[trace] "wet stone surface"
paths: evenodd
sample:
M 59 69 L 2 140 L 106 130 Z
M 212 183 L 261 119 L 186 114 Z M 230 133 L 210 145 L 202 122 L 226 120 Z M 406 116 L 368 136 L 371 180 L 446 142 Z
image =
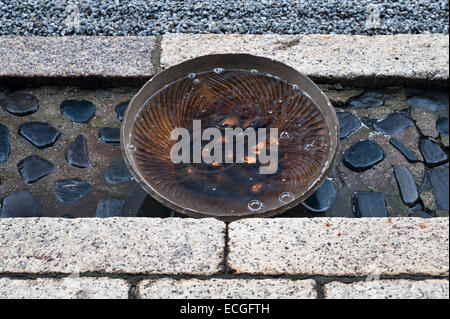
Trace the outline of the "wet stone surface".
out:
M 436 125 L 436 127 L 441 137 L 442 136 L 448 136 L 449 134 L 449 118 L 447 117 L 441 117 L 437 120 Z
M 58 139 L 60 137 L 61 133 L 48 123 L 47 123 L 33 121 L 22 124 L 19 129 L 19 134 L 37 148 L 41 149 L 52 146 Z
M 96 107 L 92 102 L 84 100 L 66 100 L 61 103 L 61 112 L 70 120 L 76 122 L 85 123 L 89 122 L 91 118 L 95 115 Z
M 33 211 L 28 207 L 39 207 L 39 215 L 69 218 L 103 216 L 184 217 L 186 216 L 172 211 L 149 196 L 134 196 L 141 187 L 133 180 L 122 160 L 120 147 L 102 142 L 99 137 L 101 128 L 119 128 L 127 102 L 131 100 L 138 88 L 83 89 L 75 87 L 60 87 L 45 86 L 19 90 L 0 87 L 0 101 L 15 94 L 30 94 L 40 102 L 37 111 L 25 116 L 15 116 L 0 106 L 0 122 L 9 132 L 10 149 L 8 159 L 0 164 L 0 200 L 3 206 L 7 197 L 21 190 L 27 190 L 33 197 L 23 195 L 14 205 L 24 205 L 25 209 L 12 205 L 10 200 L 6 207 L 13 207 L 14 216 L 25 215 Z M 424 218 L 439 216 L 448 216 L 448 163 L 435 166 L 425 161 L 420 149 L 421 142 L 427 139 L 424 128 L 434 128 L 439 134 L 438 138 L 428 137 L 448 157 L 448 135 L 445 128 L 448 123 L 448 92 L 413 90 L 402 87 L 388 87 L 377 90 L 344 87 L 339 84 L 320 85 L 333 104 L 341 123 L 341 139 L 335 166 L 324 185 L 334 184 L 337 191 L 332 206 L 323 212 L 314 212 L 305 205 L 297 205 L 278 217 L 311 217 L 322 216 L 355 217 L 353 198 L 368 199 L 357 203 L 362 216 L 412 216 Z M 362 141 L 373 142 L 384 152 L 384 159 L 357 172 L 344 164 L 344 157 L 352 147 Z M 40 122 L 49 124 L 62 134 L 51 146 L 40 150 L 19 134 L 19 127 L 28 122 Z M 19 174 L 17 164 L 30 155 L 36 155 L 51 162 L 55 169 L 49 174 L 29 184 Z M 55 183 L 67 179 L 81 179 L 92 187 L 87 194 L 72 204 L 62 204 L 54 194 Z M 394 171 L 395 166 L 404 166 L 409 170 L 420 195 L 418 202 L 411 207 L 405 204 Z M 84 119 L 77 117 L 78 123 L 62 113 L 61 103 L 68 100 L 91 102 L 96 107 Z M 388 128 L 390 136 L 373 128 L 381 126 L 381 122 L 396 113 L 403 115 L 409 125 L 401 130 Z M 419 125 L 421 110 L 430 110 L 435 122 L 423 121 Z M 364 195 L 378 192 L 383 195 L 385 201 L 378 200 L 375 209 L 368 206 L 376 195 Z M 374 99 L 366 104 L 353 102 L 370 94 Z M 323 208 L 333 192 L 325 192 Z M 0 142 L 0 154 L 5 154 L 5 144 Z M 79 116 L 80 109 L 74 107 L 73 116 Z M 404 145 L 409 152 L 403 150 L 399 143 L 393 143 L 394 139 Z M 363 160 L 356 156 L 355 162 Z M 355 192 L 362 193 L 354 198 Z M 30 176 L 37 173 L 30 170 Z M 414 95 L 421 98 L 411 99 Z M 368 107 L 360 106 L 374 104 Z
M 395 138 L 391 138 L 389 141 L 391 145 L 393 145 L 397 150 L 403 154 L 408 161 L 408 162 L 412 163 L 416 163 L 418 161 L 417 157 L 407 146 L 397 139 Z
M 313 212 L 324 212 L 332 208 L 336 201 L 337 193 L 336 187 L 333 182 L 327 179 L 319 189 L 306 200 L 302 203 L 304 207 Z
M 387 217 L 388 215 L 385 199 L 383 194 L 379 192 L 356 192 L 353 196 L 353 202 L 354 212 L 357 217 Z
M 389 135 L 397 133 L 415 124 L 412 121 L 402 114 L 397 112 L 394 112 L 384 119 L 374 124 L 374 128 L 379 132 L 386 135 Z
M 10 152 L 10 135 L 9 131 L 7 127 L 1 124 L 0 125 L 0 163 L 6 162 L 8 160 Z
M 419 198 L 418 192 L 413 178 L 410 172 L 407 167 L 400 165 L 394 167 L 394 174 L 396 178 L 400 191 L 403 201 L 407 206 L 412 206 L 418 202 Z
M 30 94 L 20 93 L 20 92 L 11 95 L 3 99 L 0 99 L 0 105 L 8 112 L 14 115 L 19 116 L 23 116 L 31 114 L 37 111 L 39 107 L 39 103 L 38 99 L 34 96 Z
M 358 117 L 355 115 L 351 113 L 347 112 L 338 112 L 337 115 L 339 121 L 340 131 L 340 139 L 344 139 L 351 135 L 352 134 L 360 128 L 362 124 Z
M 18 162 L 17 167 L 18 171 L 20 175 L 23 179 L 25 183 L 30 184 L 35 182 L 51 173 L 56 169 L 53 163 L 37 155 L 31 155 L 22 160 Z
M 43 212 L 39 203 L 34 197 L 31 193 L 25 190 L 20 190 L 4 198 L 2 204 L 0 215 L 2 218 L 21 217 L 39 217 L 43 216 Z
M 375 143 L 365 140 L 367 141 L 362 141 L 355 144 L 345 153 L 344 158 L 344 164 L 351 169 L 357 172 L 362 172 L 369 169 L 379 162 L 383 160 L 384 156 L 384 152 L 382 148 Z
M 353 107 L 359 107 L 363 108 L 376 107 L 382 106 L 384 103 L 383 99 L 381 98 L 379 93 L 375 92 L 367 92 L 362 95 L 357 97 L 353 97 L 351 98 L 347 101 L 347 105 Z
M 82 134 L 81 134 L 76 137 L 76 139 L 66 150 L 66 160 L 68 164 L 74 167 L 81 168 L 85 168 L 89 167 L 89 163 L 90 163 L 86 140 Z
M 99 139 L 104 143 L 112 145 L 120 145 L 120 130 L 119 128 L 109 127 L 104 127 L 99 130 Z
M 443 164 L 448 161 L 448 156 L 442 149 L 439 145 L 427 139 L 428 140 L 423 140 L 420 146 L 420 149 L 423 156 L 425 162 L 427 166 L 432 167 L 437 166 Z
M 72 178 L 74 179 L 69 179 L 59 180 L 55 183 L 54 192 L 55 196 L 61 203 L 69 205 L 74 203 L 78 201 L 85 196 L 91 191 L 91 186 L 83 180 L 76 178 Z
M 117 115 L 117 119 L 122 122 L 124 114 L 128 106 L 129 102 L 130 101 L 125 101 L 118 104 L 115 109 Z
M 104 177 L 107 183 L 111 185 L 115 185 L 127 182 L 132 180 L 132 176 L 129 171 L 122 157 L 119 157 L 107 168 L 104 174 Z
M 123 200 L 115 198 L 108 198 L 100 201 L 97 207 L 95 217 L 104 218 L 109 217 L 122 216 L 121 212 L 123 207 L 125 203 L 125 200 Z

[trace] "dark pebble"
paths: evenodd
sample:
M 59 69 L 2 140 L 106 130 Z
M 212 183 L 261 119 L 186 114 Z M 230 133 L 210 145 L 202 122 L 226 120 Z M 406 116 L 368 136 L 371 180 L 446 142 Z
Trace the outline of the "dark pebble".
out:
M 107 217 L 122 216 L 121 212 L 124 205 L 125 204 L 125 200 L 118 199 L 116 198 L 109 198 L 105 199 L 102 199 L 99 203 L 96 210 L 96 217 L 106 218 Z
M 352 170 L 357 172 L 361 172 L 365 171 L 369 169 L 384 159 L 384 151 L 380 146 L 375 143 L 370 141 L 365 140 L 357 143 L 353 145 L 348 149 L 344 155 L 343 162 L 346 166 Z
M 86 182 L 82 180 L 77 178 L 71 179 L 65 179 L 56 181 L 54 188 L 54 192 L 56 197 L 61 203 L 66 204 L 72 204 L 78 201 L 89 193 L 92 187 Z
M 119 103 L 116 107 L 115 110 L 117 114 L 117 119 L 120 121 L 124 120 L 123 119 L 124 114 L 128 106 L 129 102 L 129 101 Z
M 405 145 L 402 142 L 395 138 L 391 138 L 389 141 L 391 145 L 392 145 L 403 154 L 404 157 L 411 163 L 416 163 L 418 160 L 415 154 Z
M 343 139 L 351 135 L 359 129 L 362 125 L 362 124 L 358 117 L 351 113 L 347 112 L 339 112 L 338 111 L 337 116 L 339 120 L 340 130 L 340 139 Z
M 1 210 L 1 214 L 0 214 L 2 218 L 21 217 L 42 217 L 43 215 L 41 207 L 39 203 L 29 191 L 23 190 L 19 190 L 3 199 Z
M 449 95 L 447 91 L 428 90 L 408 89 L 406 94 L 410 96 L 407 101 L 407 102 L 410 107 L 417 107 L 433 111 L 445 110 L 449 110 Z
M 33 121 L 22 124 L 19 128 L 19 134 L 39 149 L 43 149 L 47 147 L 51 146 L 58 140 L 61 135 L 61 133 L 48 123 L 36 122 Z
M 407 206 L 411 207 L 415 205 L 419 200 L 419 196 L 416 185 L 412 176 L 408 168 L 402 165 L 394 166 L 394 173 L 403 201 Z
M 433 142 L 427 139 L 423 140 L 420 146 L 420 150 L 423 156 L 426 165 L 430 167 L 438 166 L 447 162 L 448 158 L 447 154 L 443 151 L 441 147 Z
M 397 133 L 415 124 L 408 118 L 402 114 L 397 112 L 394 112 L 388 116 L 384 119 L 374 124 L 374 128 L 378 131 L 385 135 L 389 135 Z
M 0 100 L 0 105 L 8 112 L 14 115 L 19 116 L 24 116 L 33 113 L 37 111 L 39 107 L 39 103 L 38 99 L 34 96 L 29 94 L 19 93 L 15 93 L 4 99 Z
M 7 161 L 9 157 L 11 145 L 10 144 L 10 135 L 9 131 L 7 127 L 1 124 L 0 125 L 0 163 L 3 163 Z
M 47 160 L 37 155 L 31 155 L 22 160 L 18 162 L 17 167 L 20 175 L 27 184 L 32 183 L 44 177 L 53 172 L 55 168 L 54 164 Z
M 438 209 L 444 210 L 448 212 L 449 210 L 449 169 L 448 165 L 432 168 L 430 174 L 430 180 L 432 187 L 432 192 L 436 199 Z
M 322 186 L 315 191 L 317 192 L 314 193 L 303 202 L 302 203 L 304 207 L 313 212 L 324 212 L 332 208 L 336 201 L 337 195 L 337 191 L 335 186 L 333 182 L 327 179 L 326 179 Z
M 84 100 L 69 100 L 62 101 L 61 105 L 61 112 L 70 120 L 75 122 L 86 123 L 95 115 L 96 107 L 92 102 Z
M 360 96 L 350 98 L 347 102 L 347 106 L 354 107 L 359 107 L 363 108 L 376 107 L 382 106 L 384 103 L 383 99 L 382 99 L 376 95 L 378 94 L 371 92 L 367 92 Z
M 388 216 L 385 199 L 383 194 L 379 192 L 355 192 L 352 196 L 354 213 L 355 213 L 357 217 L 386 217 Z
M 132 176 L 129 171 L 122 157 L 115 159 L 114 162 L 110 165 L 109 165 L 104 174 L 104 177 L 107 183 L 111 185 L 115 185 L 130 181 L 132 180 Z
M 76 139 L 66 150 L 65 158 L 69 165 L 80 168 L 85 168 L 89 167 L 90 161 L 87 148 L 87 144 L 86 140 L 82 134 L 79 134 Z
M 104 143 L 112 145 L 120 145 L 120 129 L 118 128 L 108 127 L 104 127 L 99 130 L 99 134 L 98 135 L 100 140 Z
M 444 136 L 448 136 L 449 134 L 449 118 L 447 117 L 442 117 L 437 120 L 436 125 L 437 130 L 438 130 L 441 137 Z

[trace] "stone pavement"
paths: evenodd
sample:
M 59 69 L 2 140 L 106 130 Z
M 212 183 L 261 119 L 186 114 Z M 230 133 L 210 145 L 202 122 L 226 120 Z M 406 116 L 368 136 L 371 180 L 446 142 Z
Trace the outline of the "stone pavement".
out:
M 102 219 L 21 218 L 0 220 L 0 298 L 49 298 L 448 298 L 449 245 L 448 218 L 421 219 L 417 218 L 367 219 L 325 218 L 301 219 L 248 219 L 226 224 L 215 219 L 145 218 L 116 218 Z

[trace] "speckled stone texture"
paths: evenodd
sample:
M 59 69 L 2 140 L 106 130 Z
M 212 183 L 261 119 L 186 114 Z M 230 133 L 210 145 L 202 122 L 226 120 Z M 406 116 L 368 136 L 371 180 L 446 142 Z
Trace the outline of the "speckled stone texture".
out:
M 68 277 L 60 279 L 48 278 L 28 279 L 24 280 L 20 279 L 0 278 L 0 299 L 127 299 L 130 286 L 128 282 L 122 279 L 102 278 L 78 277 L 73 275 Z
M 332 282 L 324 286 L 325 297 L 329 299 L 449 299 L 449 284 L 448 280 L 426 280 L 422 281 L 404 280 L 375 280 L 377 281 L 359 282 L 349 284 L 338 282 Z
M 316 282 L 312 280 L 266 279 L 209 279 L 205 280 L 191 279 L 173 280 L 175 279 L 159 279 L 155 280 L 146 280 L 139 283 L 137 289 L 137 294 L 138 298 L 184 299 L 277 299 L 313 299 L 317 298 L 317 293 L 315 289 Z
M 0 273 L 65 273 L 84 272 L 146 274 L 186 274 L 211 275 L 221 270 L 223 259 L 225 224 L 214 219 L 186 219 L 128 218 L 118 217 L 118 218 L 96 219 L 27 218 L 0 219 Z
M 155 68 L 152 64 L 152 54 L 155 44 L 155 37 L 108 37 L 98 36 L 94 37 L 84 36 L 50 37 L 25 37 L 5 36 L 0 38 L 0 76 L 49 77 L 78 76 L 126 77 L 141 76 L 149 77 L 154 74 Z
M 329 276 L 365 276 L 374 274 L 381 275 L 414 274 L 443 275 L 448 274 L 449 266 L 449 218 L 438 218 L 426 220 L 415 218 L 378 218 L 356 219 L 334 218 L 294 219 L 250 219 L 234 222 L 229 225 L 229 244 L 228 265 L 238 273 L 261 274 L 315 274 Z
M 447 35 L 430 34 L 414 35 L 377 36 L 315 35 L 237 35 L 233 34 L 225 35 L 194 35 L 168 34 L 163 36 L 161 58 L 161 64 L 165 68 L 191 58 L 208 54 L 225 53 L 248 53 L 272 58 L 288 64 L 308 76 L 318 79 L 337 79 L 354 80 L 360 83 L 362 79 L 378 77 L 386 83 L 386 78 L 399 79 L 413 78 L 417 80 L 421 79 L 432 80 L 447 80 L 449 69 L 449 40 Z

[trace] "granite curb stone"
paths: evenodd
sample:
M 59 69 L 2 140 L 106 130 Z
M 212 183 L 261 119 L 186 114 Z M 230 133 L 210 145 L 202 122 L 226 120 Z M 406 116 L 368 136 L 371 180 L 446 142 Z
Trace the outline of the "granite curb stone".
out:
M 375 273 L 382 275 L 416 274 L 441 275 L 448 274 L 449 264 L 449 218 L 437 218 L 425 220 L 417 218 L 367 218 L 363 219 L 341 218 L 280 219 L 248 219 L 229 223 L 229 243 L 228 266 L 239 274 L 301 274 L 333 276 L 366 276 Z
M 225 223 L 212 219 L 188 219 L 172 218 L 168 219 L 150 218 L 134 218 L 115 217 L 107 218 L 72 219 L 56 218 L 30 218 L 0 219 L 0 273 L 82 273 L 89 272 L 139 274 L 184 274 L 211 275 L 220 271 L 223 262 Z
M 332 282 L 324 286 L 325 298 L 330 299 L 449 299 L 449 284 L 448 280 L 425 280 L 421 281 L 405 280 L 376 280 L 374 281 L 366 281 L 353 283 L 349 284 L 340 282 Z
M 49 278 L 25 279 L 20 279 L 0 278 L 0 299 L 127 299 L 130 286 L 128 282 L 122 279 L 104 278 L 78 277 L 77 276 L 71 277 L 70 276 L 61 279 Z
M 266 279 L 209 279 L 204 280 L 192 279 L 185 279 L 177 280 L 165 278 L 164 279 L 148 280 L 141 281 L 137 287 L 137 292 L 138 298 L 187 299 L 202 299 L 206 298 L 217 299 L 265 299 L 269 298 L 298 299 L 313 299 L 317 298 L 317 293 L 315 289 L 316 283 L 314 280 Z

